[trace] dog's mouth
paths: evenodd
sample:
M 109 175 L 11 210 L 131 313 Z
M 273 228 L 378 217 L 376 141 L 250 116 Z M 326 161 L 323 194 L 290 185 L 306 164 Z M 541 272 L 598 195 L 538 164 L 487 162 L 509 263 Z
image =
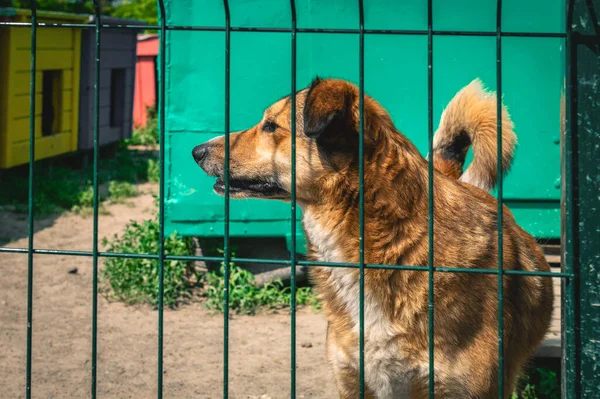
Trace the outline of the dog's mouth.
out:
M 231 197 L 248 198 L 258 198 L 281 199 L 286 199 L 290 194 L 278 184 L 273 182 L 265 181 L 257 179 L 239 179 L 229 178 L 229 194 Z M 219 177 L 213 187 L 216 193 L 220 195 L 225 195 L 225 181 Z

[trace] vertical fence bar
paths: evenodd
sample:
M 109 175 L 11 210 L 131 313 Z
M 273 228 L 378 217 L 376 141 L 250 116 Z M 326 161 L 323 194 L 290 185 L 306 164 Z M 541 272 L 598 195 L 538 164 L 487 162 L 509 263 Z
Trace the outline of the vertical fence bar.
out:
M 100 97 L 99 93 L 100 73 L 100 58 L 101 26 L 100 7 L 99 0 L 94 0 L 95 22 L 95 42 L 94 97 L 93 114 L 94 118 L 93 133 L 93 238 L 92 259 L 93 263 L 92 300 L 92 324 L 91 385 L 91 395 L 92 399 L 96 398 L 97 378 L 97 323 L 98 301 L 98 213 L 99 201 L 98 182 L 99 144 L 99 109 Z
M 165 175 L 165 91 L 166 37 L 166 14 L 164 4 L 164 0 L 158 0 L 160 13 L 159 68 L 159 80 L 158 84 L 159 96 L 159 159 L 160 166 L 159 175 L 159 213 L 158 217 L 159 229 L 159 236 L 158 261 L 159 271 L 158 282 L 159 286 L 158 311 L 158 359 L 157 397 L 161 399 L 163 395 L 163 356 L 164 312 L 164 234 L 164 220 L 165 208 L 164 203 L 165 183 L 164 179 Z
M 360 304 L 359 313 L 359 395 L 361 399 L 364 399 L 364 276 L 365 271 L 364 242 L 364 149 L 364 46 L 364 9 L 363 0 L 359 0 L 359 102 L 359 306 Z
M 562 214 L 561 239 L 563 247 L 561 263 L 562 271 L 572 274 L 574 273 L 575 229 L 575 216 L 573 204 L 573 170 L 574 166 L 573 147 L 573 104 L 576 100 L 574 83 L 572 74 L 575 69 L 573 63 L 577 62 L 572 49 L 573 21 L 573 9 L 575 0 L 568 0 L 566 5 L 565 48 L 565 76 L 564 121 L 560 122 L 564 124 L 561 153 L 561 178 L 562 182 L 561 209 Z M 572 278 L 562 279 L 561 286 L 561 318 L 562 322 L 561 329 L 562 346 L 561 367 L 561 394 L 564 399 L 573 399 L 577 397 L 577 382 L 578 374 L 576 356 L 576 334 L 575 330 L 576 318 L 575 308 L 576 304 L 576 280 Z
M 502 0 L 497 0 L 496 29 L 496 70 L 497 90 L 496 94 L 497 106 L 497 169 L 498 195 L 497 202 L 498 206 L 497 210 L 498 252 L 498 354 L 498 398 L 504 398 L 504 325 L 503 292 L 504 288 L 503 279 L 503 182 L 502 155 L 502 53 L 502 39 L 501 35 L 502 23 Z
M 429 397 L 433 399 L 435 391 L 434 343 L 434 237 L 434 177 L 433 164 L 434 160 L 433 143 L 434 128 L 433 121 L 433 9 L 433 0 L 428 0 L 427 22 L 428 30 L 427 34 L 428 44 L 428 145 L 429 147 L 428 152 L 431 158 L 428 163 L 428 328 L 429 372 Z
M 586 399 L 597 398 L 600 381 L 598 370 L 598 359 L 600 355 L 600 275 L 598 268 L 600 257 L 598 246 L 600 239 L 600 220 L 598 216 L 600 184 L 600 165 L 598 161 L 598 149 L 600 145 L 600 99 L 597 83 L 600 79 L 600 24 L 598 20 L 599 5 L 597 1 L 580 0 L 574 1 L 569 13 L 567 32 L 569 58 L 567 116 L 568 120 L 565 143 L 567 190 L 565 220 L 568 237 L 565 250 L 566 266 L 573 274 L 566 287 L 567 295 L 568 318 L 565 322 L 567 341 L 564 351 L 567 375 L 571 379 L 565 397 Z
M 296 395 L 296 243 L 297 239 L 296 234 L 296 133 L 296 49 L 296 30 L 297 26 L 296 19 L 296 9 L 295 0 L 290 0 L 291 18 L 291 98 L 291 169 L 291 247 L 290 260 L 291 274 L 290 283 L 291 289 L 290 296 L 291 338 L 291 387 L 290 398 L 295 399 Z
M 30 113 L 29 156 L 28 193 L 28 277 L 27 300 L 27 343 L 26 366 L 26 398 L 31 399 L 32 348 L 32 336 L 33 296 L 33 273 L 34 239 L 34 173 L 35 151 L 35 143 L 36 81 L 37 17 L 36 0 L 31 0 L 31 38 L 30 61 Z
M 224 334 L 224 350 L 223 357 L 224 368 L 223 397 L 228 399 L 229 373 L 228 375 L 229 357 L 229 291 L 230 269 L 230 201 L 229 180 L 230 164 L 230 76 L 231 20 L 228 0 L 223 0 L 225 15 L 225 111 L 224 115 L 225 145 L 224 174 L 224 254 Z

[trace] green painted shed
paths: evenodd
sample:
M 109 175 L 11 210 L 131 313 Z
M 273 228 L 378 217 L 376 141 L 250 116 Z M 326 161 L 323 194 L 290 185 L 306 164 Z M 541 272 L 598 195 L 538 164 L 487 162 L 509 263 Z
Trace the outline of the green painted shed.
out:
M 223 236 L 224 216 L 223 199 L 212 192 L 213 180 L 202 173 L 190 156 L 192 147 L 224 132 L 225 32 L 189 31 L 167 31 L 166 50 L 166 228 L 186 235 L 213 237 Z M 559 113 L 561 88 L 564 82 L 564 37 L 518 37 L 507 35 L 502 38 L 503 96 L 513 118 L 519 141 L 513 168 L 504 183 L 504 199 L 522 226 L 537 238 L 558 238 L 560 234 L 560 202 Z M 365 91 L 389 110 L 397 127 L 418 146 L 424 156 L 427 152 L 427 35 L 404 35 L 367 34 L 365 38 Z M 266 107 L 291 91 L 291 41 L 289 32 L 247 32 L 233 31 L 231 37 L 231 131 L 245 129 L 257 123 Z M 496 39 L 494 35 L 436 35 L 433 40 L 434 126 L 438 123 L 443 107 L 461 87 L 478 76 L 490 90 L 496 87 Z M 359 38 L 357 34 L 301 33 L 297 37 L 297 88 L 305 87 L 315 75 L 343 78 L 358 83 Z M 290 237 L 290 204 L 260 200 L 232 200 L 230 232 L 233 237 Z M 503 0 L 503 32 L 564 33 L 564 0 Z M 433 30 L 440 31 L 496 32 L 496 0 L 433 1 Z M 365 0 L 365 29 L 427 30 L 427 0 Z M 297 0 L 298 28 L 358 28 L 358 2 L 346 0 Z M 239 0 L 231 3 L 231 24 L 235 27 L 289 28 L 291 24 L 289 2 L 278 0 Z M 201 26 L 225 26 L 222 0 L 166 0 L 167 24 L 172 25 Z M 299 253 L 304 240 L 298 239 Z

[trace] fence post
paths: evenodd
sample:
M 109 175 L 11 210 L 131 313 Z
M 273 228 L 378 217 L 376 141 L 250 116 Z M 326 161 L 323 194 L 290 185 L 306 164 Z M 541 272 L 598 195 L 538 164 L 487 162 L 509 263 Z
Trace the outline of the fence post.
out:
M 564 237 L 564 267 L 574 273 L 575 278 L 563 283 L 563 365 L 563 398 L 597 398 L 600 376 L 600 252 L 597 247 L 600 240 L 600 163 L 598 159 L 600 152 L 600 26 L 598 22 L 600 7 L 598 0 L 572 0 L 567 36 L 568 66 L 567 70 L 566 127 L 564 150 L 565 207 L 563 212 L 566 233 Z

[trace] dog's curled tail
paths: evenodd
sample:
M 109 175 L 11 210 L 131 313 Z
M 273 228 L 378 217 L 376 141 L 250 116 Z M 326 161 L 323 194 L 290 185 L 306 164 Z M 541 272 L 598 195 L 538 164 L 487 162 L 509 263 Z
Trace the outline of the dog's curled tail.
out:
M 439 126 L 434 136 L 433 143 L 433 157 L 434 167 L 445 175 L 488 191 L 494 187 L 497 181 L 497 101 L 495 93 L 484 90 L 480 79 L 476 79 L 460 90 L 450 102 L 442 114 Z M 510 167 L 516 143 L 516 136 L 513 131 L 513 124 L 507 111 L 503 105 L 502 110 L 502 171 L 504 175 Z M 463 174 L 463 169 L 467 152 L 472 145 L 473 151 L 473 160 Z

